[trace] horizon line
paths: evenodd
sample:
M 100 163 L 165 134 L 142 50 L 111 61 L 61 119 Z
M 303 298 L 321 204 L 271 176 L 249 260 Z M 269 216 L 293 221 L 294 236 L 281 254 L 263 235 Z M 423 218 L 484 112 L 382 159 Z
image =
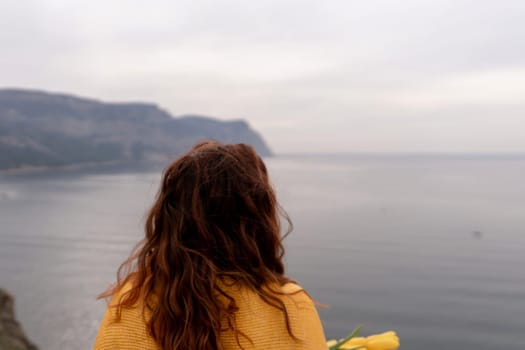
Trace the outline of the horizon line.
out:
M 466 157 L 470 156 L 481 157 L 525 157 L 525 151 L 438 151 L 389 151 L 341 151 L 335 152 L 331 151 L 319 152 L 273 152 L 273 156 L 373 156 L 383 157 L 386 156 L 402 156 L 415 157 L 419 156 L 436 157 L 444 156 L 451 157 Z

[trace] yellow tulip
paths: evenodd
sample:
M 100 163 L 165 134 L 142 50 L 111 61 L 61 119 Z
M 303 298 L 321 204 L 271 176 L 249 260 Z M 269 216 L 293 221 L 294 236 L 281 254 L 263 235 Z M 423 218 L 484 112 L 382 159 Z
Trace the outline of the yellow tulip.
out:
M 363 350 L 397 350 L 400 345 L 399 339 L 394 331 L 389 331 L 380 334 L 372 335 L 368 337 L 355 337 L 351 339 L 338 348 L 342 350 L 345 349 L 352 349 L 359 348 Z M 327 346 L 329 347 L 337 344 L 337 341 L 333 340 L 327 342 Z
M 327 342 L 327 347 L 331 347 L 337 344 L 337 341 L 335 340 L 330 340 L 328 341 Z
M 399 342 L 396 340 L 392 338 L 377 338 L 366 342 L 366 349 L 369 350 L 397 350 L 399 346 Z
M 339 347 L 339 349 L 352 349 L 359 346 L 364 346 L 366 343 L 366 338 L 362 337 L 354 337 Z
M 397 350 L 400 346 L 399 339 L 394 331 L 390 331 L 381 334 L 373 335 L 368 337 L 365 345 L 367 350 Z
M 369 336 L 368 338 L 379 337 L 388 336 L 392 336 L 397 337 L 397 334 L 393 331 L 389 331 L 382 333 Z

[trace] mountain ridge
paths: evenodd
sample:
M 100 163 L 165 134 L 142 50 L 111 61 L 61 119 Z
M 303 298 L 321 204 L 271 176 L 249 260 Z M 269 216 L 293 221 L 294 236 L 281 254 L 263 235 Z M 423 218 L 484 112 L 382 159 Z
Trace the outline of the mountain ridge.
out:
M 213 139 L 228 143 L 247 143 L 252 145 L 261 156 L 268 156 L 272 154 L 262 137 L 244 120 L 224 121 L 196 114 L 175 117 L 155 103 L 129 102 L 109 102 L 60 93 L 52 93 L 45 91 L 8 88 L 0 90 L 0 169 L 8 169 L 25 167 L 58 166 L 71 165 L 85 163 L 155 160 L 168 160 L 184 152 L 199 140 L 206 139 Z

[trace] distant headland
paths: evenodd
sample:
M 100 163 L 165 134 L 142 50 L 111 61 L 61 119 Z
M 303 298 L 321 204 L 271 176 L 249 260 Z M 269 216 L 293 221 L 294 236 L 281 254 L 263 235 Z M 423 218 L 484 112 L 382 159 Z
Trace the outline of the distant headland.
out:
M 0 89 L 0 170 L 31 168 L 41 168 L 100 163 L 111 163 L 143 161 L 164 161 L 172 158 L 185 151 L 198 141 L 204 139 L 214 139 L 219 141 L 251 144 L 263 156 L 270 156 L 271 152 L 262 137 L 243 120 L 222 121 L 207 117 L 194 115 L 175 117 L 154 104 L 144 103 L 111 103 L 64 94 L 58 94 L 32 90 L 16 89 Z

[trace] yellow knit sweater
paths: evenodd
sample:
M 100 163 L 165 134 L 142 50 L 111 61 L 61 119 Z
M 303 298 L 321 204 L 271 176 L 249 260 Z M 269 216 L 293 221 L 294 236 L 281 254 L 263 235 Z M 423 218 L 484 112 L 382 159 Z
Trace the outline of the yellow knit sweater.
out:
M 245 288 L 233 287 L 227 292 L 235 298 L 239 310 L 236 315 L 237 328 L 248 336 L 253 344 L 240 335 L 239 340 L 245 350 L 286 350 L 290 349 L 317 350 L 327 350 L 326 341 L 320 320 L 312 300 L 299 286 L 290 283 L 281 288 L 287 295 L 279 296 L 285 304 L 290 320 L 292 332 L 300 341 L 292 339 L 287 331 L 284 317 L 282 312 L 264 302 L 256 293 Z M 115 322 L 116 314 L 116 308 L 108 307 L 95 341 L 94 350 L 160 350 L 159 346 L 149 335 L 139 307 L 129 309 L 123 307 L 120 321 Z M 221 341 L 225 350 L 240 349 L 233 331 L 227 331 L 221 334 Z M 118 295 L 113 298 L 112 304 L 118 299 Z M 125 292 L 125 287 L 121 293 Z

